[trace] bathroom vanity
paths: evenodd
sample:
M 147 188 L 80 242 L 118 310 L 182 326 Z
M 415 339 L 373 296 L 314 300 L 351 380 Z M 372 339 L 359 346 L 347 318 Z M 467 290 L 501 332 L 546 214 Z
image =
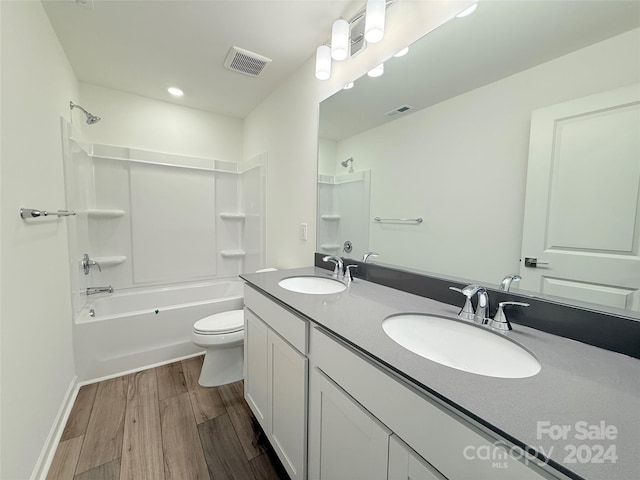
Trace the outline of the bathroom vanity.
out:
M 382 329 L 384 319 L 402 313 L 425 313 L 455 320 L 460 307 L 357 279 L 339 293 L 319 294 L 300 293 L 283 288 L 278 283 L 285 278 L 310 276 L 331 279 L 331 271 L 315 267 L 245 275 L 245 397 L 270 442 L 292 479 L 491 479 L 640 479 L 636 448 L 640 441 L 640 362 L 634 358 L 516 324 L 505 336 L 535 356 L 542 369 L 535 375 L 524 378 L 499 378 L 471 373 L 428 360 L 395 343 Z

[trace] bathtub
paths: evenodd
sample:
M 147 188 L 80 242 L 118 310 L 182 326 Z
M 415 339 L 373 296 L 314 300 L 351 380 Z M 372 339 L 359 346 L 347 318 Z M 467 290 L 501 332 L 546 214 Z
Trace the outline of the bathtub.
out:
M 74 345 L 77 373 L 80 381 L 94 380 L 166 362 L 198 353 L 201 349 L 192 344 L 190 338 L 193 324 L 200 318 L 225 311 L 243 308 L 243 282 L 236 278 L 222 281 L 136 289 L 110 294 L 100 294 L 88 298 L 87 304 L 77 316 L 74 323 Z

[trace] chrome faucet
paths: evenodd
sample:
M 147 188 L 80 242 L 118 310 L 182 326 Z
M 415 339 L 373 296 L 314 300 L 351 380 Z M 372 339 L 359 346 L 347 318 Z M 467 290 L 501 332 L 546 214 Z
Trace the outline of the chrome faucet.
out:
M 371 252 L 367 252 L 363 255 L 362 260 L 363 263 L 366 263 L 369 257 L 377 257 L 380 255 L 376 252 L 369 251 Z
M 513 275 L 508 275 L 503 278 L 500 285 L 499 290 L 509 292 L 512 282 L 519 281 L 523 278 L 522 277 L 516 274 L 511 274 Z
M 86 290 L 86 295 L 92 295 L 100 293 L 113 293 L 114 289 L 110 284 L 109 286 L 105 287 L 87 287 Z
M 473 320 L 475 324 L 486 325 L 491 320 L 488 318 L 489 312 L 489 296 L 487 290 L 482 286 L 473 284 L 467 286 L 462 289 L 462 293 L 466 296 L 471 297 L 476 294 L 478 295 L 478 302 Z
M 343 267 L 343 262 L 341 258 L 337 256 L 326 256 L 321 259 L 325 262 L 334 262 L 335 266 L 333 273 L 333 277 L 337 279 L 342 279 L 344 270 Z
M 82 257 L 81 261 L 81 265 L 83 269 L 85 275 L 88 275 L 90 271 L 90 267 L 93 266 L 97 266 L 100 272 L 101 272 L 101 267 L 99 263 L 95 261 L 90 259 L 88 254 L 86 252 Z

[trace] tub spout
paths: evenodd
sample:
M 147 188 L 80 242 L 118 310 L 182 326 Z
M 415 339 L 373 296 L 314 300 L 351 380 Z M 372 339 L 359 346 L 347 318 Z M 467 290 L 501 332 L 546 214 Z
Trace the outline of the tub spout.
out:
M 109 286 L 105 287 L 87 287 L 86 290 L 86 295 L 92 295 L 100 293 L 113 293 L 114 289 L 110 284 Z

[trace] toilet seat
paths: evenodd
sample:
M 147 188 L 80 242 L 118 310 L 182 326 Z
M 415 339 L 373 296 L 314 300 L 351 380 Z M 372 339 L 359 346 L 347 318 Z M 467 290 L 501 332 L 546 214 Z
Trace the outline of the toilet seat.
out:
M 221 335 L 240 331 L 244 329 L 244 310 L 233 310 L 231 311 L 227 311 L 205 317 L 194 323 L 193 332 L 201 335 Z

